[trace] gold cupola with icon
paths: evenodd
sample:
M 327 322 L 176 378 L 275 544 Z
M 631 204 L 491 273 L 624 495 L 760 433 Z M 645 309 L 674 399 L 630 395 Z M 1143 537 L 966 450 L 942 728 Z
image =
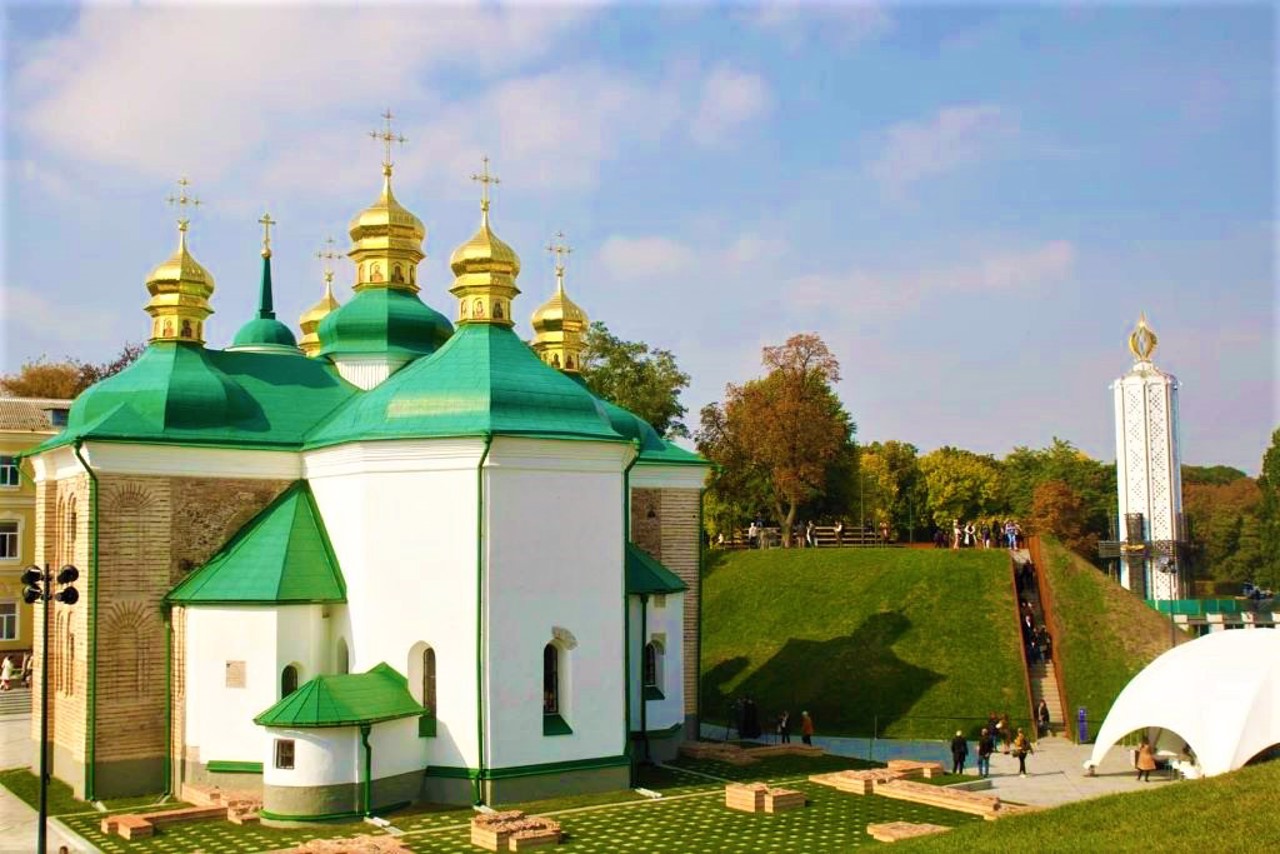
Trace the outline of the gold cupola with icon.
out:
M 500 182 L 488 171 L 489 158 L 484 156 L 482 173 L 472 175 L 472 179 L 482 184 L 481 223 L 476 233 L 452 253 L 449 264 L 456 278 L 449 291 L 458 299 L 457 323 L 483 323 L 513 326 L 510 303 L 520 292 L 515 283 L 521 269 L 519 257 L 513 249 L 492 232 L 489 216 L 489 186 Z
M 555 255 L 556 290 L 554 295 L 533 313 L 531 324 L 535 334 L 532 343 L 533 350 L 550 366 L 571 373 L 578 373 L 581 369 L 584 338 L 589 325 L 588 315 L 566 295 L 564 287 L 565 257 L 573 251 L 564 241 L 564 235 L 561 231 L 545 249 Z
M 333 249 L 334 242 L 333 237 L 328 237 L 324 248 L 315 254 L 323 263 L 324 294 L 321 299 L 306 310 L 299 318 L 299 325 L 303 334 L 297 343 L 306 356 L 314 356 L 319 353 L 321 346 L 318 331 L 321 321 L 341 305 L 334 296 L 332 286 L 334 272 L 330 265 L 332 261 L 340 257 Z
M 415 293 L 419 290 L 416 280 L 417 265 L 426 257 L 422 247 L 426 237 L 426 230 L 421 220 L 398 202 L 392 190 L 391 181 L 393 170 L 391 147 L 393 143 L 404 143 L 404 137 L 391 132 L 392 113 L 388 110 L 382 116 L 386 123 L 383 131 L 371 131 L 369 135 L 384 144 L 382 191 L 376 201 L 353 218 L 349 225 L 349 234 L 353 245 L 347 255 L 355 263 L 356 291 L 374 288 L 385 288 Z
M 145 309 L 152 319 L 149 342 L 170 341 L 204 344 L 204 320 L 214 312 L 208 300 L 215 288 L 213 277 L 190 253 L 186 244 L 190 220 L 185 214 L 188 206 L 194 207 L 200 204 L 199 200 L 188 194 L 189 183 L 185 177 L 178 180 L 179 193 L 168 197 L 169 204 L 178 206 L 183 213 L 178 220 L 179 242 L 176 251 L 167 259 L 153 269 L 147 277 L 146 284 L 150 297 Z

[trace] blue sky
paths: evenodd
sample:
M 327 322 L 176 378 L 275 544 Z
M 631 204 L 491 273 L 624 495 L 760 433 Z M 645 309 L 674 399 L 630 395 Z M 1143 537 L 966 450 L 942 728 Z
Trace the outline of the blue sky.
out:
M 495 190 L 494 227 L 523 257 L 523 319 L 553 290 L 552 260 L 541 248 L 560 229 L 574 247 L 566 280 L 570 295 L 617 334 L 671 349 L 694 380 L 684 399 L 691 413 L 759 370 L 759 349 L 806 330 L 821 334 L 843 364 L 842 396 L 864 441 L 904 439 L 927 451 L 946 443 L 1002 455 L 1018 444 L 1040 448 L 1059 435 L 1101 460 L 1115 457 L 1109 383 L 1129 368 L 1126 335 L 1143 310 L 1162 341 L 1155 362 L 1180 378 L 1184 461 L 1257 470 L 1277 417 L 1275 11 L 1271 5 L 660 5 L 399 5 L 7 6 L 4 35 L 3 363 L 6 370 L 42 353 L 102 360 L 147 333 L 145 274 L 174 248 L 174 216 L 162 201 L 184 173 L 205 203 L 192 226 L 191 249 L 217 280 L 209 343 L 224 346 L 254 307 L 262 209 L 276 218 L 274 274 L 278 314 L 291 322 L 322 293 L 317 250 L 329 234 L 345 245 L 347 220 L 377 195 L 380 151 L 366 136 L 389 105 L 408 143 L 397 153 L 396 193 L 429 227 L 422 298 L 452 316 L 447 256 L 478 224 L 478 188 L 467 179 L 487 153 L 503 183 Z M 338 265 L 339 299 L 349 297 L 350 264 Z

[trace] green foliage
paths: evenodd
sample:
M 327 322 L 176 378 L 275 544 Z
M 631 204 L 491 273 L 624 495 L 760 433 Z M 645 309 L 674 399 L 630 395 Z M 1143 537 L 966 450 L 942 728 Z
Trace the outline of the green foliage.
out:
M 690 377 L 679 369 L 674 356 L 670 351 L 639 342 L 625 341 L 611 334 L 605 324 L 597 321 L 591 324 L 585 336 L 581 374 L 589 388 L 597 395 L 618 405 L 645 420 L 661 435 L 667 438 L 688 436 L 689 432 L 682 420 L 688 410 L 680 402 L 680 392 L 689 385 Z
M 1083 529 L 1071 546 L 1091 555 L 1092 543 L 1110 536 L 1113 510 L 1116 502 L 1116 478 L 1114 465 L 1093 460 L 1079 450 L 1069 441 L 1055 437 L 1050 447 L 1035 450 L 1019 446 L 1005 457 L 1001 465 L 1002 487 L 1006 511 L 1018 518 L 1031 518 L 1036 488 L 1043 484 L 1055 481 L 1066 485 L 1080 499 Z
M 60 362 L 51 362 L 44 356 L 25 362 L 17 373 L 0 376 L 0 390 L 11 396 L 60 399 L 72 399 L 94 383 L 120 372 L 134 362 L 145 348 L 142 344 L 127 342 L 113 360 L 102 363 L 87 363 L 76 359 L 68 358 Z
M 926 509 L 933 522 L 949 531 L 953 520 L 972 520 L 997 514 L 1002 509 L 999 466 L 992 457 L 948 446 L 936 450 L 919 459 L 919 466 L 927 492 Z
M 0 784 L 34 809 L 39 809 L 39 776 L 25 767 L 0 771 Z M 50 783 L 48 790 L 48 810 L 50 815 L 64 815 L 89 811 L 94 807 L 89 803 L 75 798 L 69 785 L 55 777 Z
M 1280 427 L 1272 433 L 1270 446 L 1264 455 L 1258 485 L 1261 495 L 1256 514 L 1259 523 L 1260 553 L 1257 567 L 1253 577 L 1256 582 L 1273 589 L 1280 588 Z
M 881 736 L 941 738 L 958 728 L 977 728 L 991 710 L 1006 711 L 1017 721 L 1028 714 L 1007 552 L 919 549 L 805 549 L 732 552 L 726 555 L 703 583 L 702 709 L 706 720 L 726 722 L 733 700 L 749 692 L 767 719 L 789 709 L 795 721 L 805 708 L 813 714 L 818 734 L 868 736 L 875 727 Z
M 1054 623 L 1050 627 L 1062 664 L 1069 718 L 1074 720 L 1074 710 L 1080 706 L 1087 707 L 1091 733 L 1096 731 L 1118 694 L 1139 671 L 1171 646 L 1170 622 L 1083 559 L 1050 538 L 1041 537 L 1044 565 L 1053 602 Z M 1180 631 L 1178 641 L 1188 640 Z
M 1246 473 L 1233 467 L 1223 465 L 1207 466 L 1196 466 L 1183 464 L 1181 468 L 1181 479 L 1184 486 L 1191 484 L 1216 485 L 1226 485 L 1238 480 L 1248 478 Z
M 914 537 L 914 532 L 928 527 L 927 493 L 916 447 L 908 443 L 891 440 L 883 443 L 875 442 L 862 448 L 860 454 L 860 467 L 865 489 L 865 510 L 867 518 L 875 522 L 887 521 L 895 539 L 906 541 Z
M 966 825 L 945 834 L 893 844 L 909 854 L 965 852 L 1128 852 L 1175 851 L 1182 852 L 1275 850 L 1280 844 L 1280 824 L 1274 820 L 1276 792 L 1280 790 L 1280 762 L 1269 762 L 1206 780 L 1166 785 L 1153 785 L 1149 791 L 1109 795 L 1007 820 Z M 1077 785 L 1087 790 L 1089 780 L 1082 780 Z
M 1183 506 L 1190 533 L 1192 563 L 1199 577 L 1219 581 L 1239 583 L 1244 580 L 1253 580 L 1258 570 L 1265 562 L 1261 509 L 1263 495 L 1257 481 L 1246 477 L 1223 483 L 1201 483 L 1183 484 Z

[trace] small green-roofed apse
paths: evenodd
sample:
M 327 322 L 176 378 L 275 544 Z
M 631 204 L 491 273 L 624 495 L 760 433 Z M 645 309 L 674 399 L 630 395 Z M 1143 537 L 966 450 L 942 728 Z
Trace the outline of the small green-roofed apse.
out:
M 346 602 L 345 583 L 309 486 L 305 481 L 297 481 L 240 530 L 212 559 L 185 578 L 166 597 L 168 602 L 186 606 L 240 604 L 249 605 L 268 605 Z
M 151 343 L 134 363 L 121 372 L 90 387 L 77 398 L 70 411 L 66 429 L 32 452 L 39 452 L 80 439 L 257 448 L 298 448 L 305 433 L 358 391 L 339 377 L 333 366 L 300 354 L 208 350 L 198 344 L 163 341 Z
M 688 586 L 674 573 L 633 543 L 627 542 L 625 556 L 626 589 L 628 594 L 669 594 L 683 592 Z
M 369 288 L 358 292 L 351 300 L 328 314 L 321 322 L 317 332 L 321 346 L 318 355 L 327 356 L 361 355 L 399 355 L 414 358 L 432 353 L 444 344 L 453 333 L 453 326 L 445 316 L 426 305 L 414 294 L 392 288 Z
M 363 440 L 498 435 L 624 441 L 611 427 L 602 405 L 582 387 L 544 363 L 508 327 L 486 324 L 463 324 L 440 350 L 401 369 L 375 388 L 353 400 L 307 438 L 307 447 L 319 447 L 350 441 Z
M 256 717 L 254 722 L 264 727 L 283 728 L 315 728 L 370 724 L 423 714 L 427 711 L 410 696 L 406 678 L 384 662 L 361 674 L 323 675 L 312 679 Z

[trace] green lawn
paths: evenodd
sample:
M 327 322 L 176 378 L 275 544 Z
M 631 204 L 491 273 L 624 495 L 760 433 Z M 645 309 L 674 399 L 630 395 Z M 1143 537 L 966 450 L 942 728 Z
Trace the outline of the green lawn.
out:
M 1170 622 L 1136 596 L 1109 579 L 1106 574 L 1052 540 L 1043 538 L 1043 556 L 1058 627 L 1053 634 L 1063 666 L 1068 721 L 1074 722 L 1077 708 L 1084 705 L 1088 712 L 1090 735 L 1096 734 L 1116 697 L 1134 675 L 1170 646 Z M 1189 639 L 1179 630 L 1179 642 Z M 1075 733 L 1074 723 L 1067 729 Z
M 989 711 L 1007 711 L 1016 722 L 1025 720 L 1028 710 L 1007 552 L 888 549 L 777 549 L 713 554 L 704 583 L 702 707 L 706 720 L 724 722 L 734 699 L 748 693 L 756 699 L 762 717 L 770 720 L 785 708 L 792 712 L 793 730 L 798 735 L 800 710 L 811 711 L 819 734 L 871 736 L 874 726 L 879 736 L 945 739 L 961 728 L 975 734 Z
M 894 844 L 909 854 L 936 852 L 998 852 L 1021 851 L 1052 852 L 1198 852 L 1263 851 L 1280 849 L 1280 824 L 1274 820 L 1280 787 L 1280 762 L 1271 762 L 1212 779 L 1153 786 L 1150 791 L 1116 795 L 1070 804 L 1045 812 L 960 828 L 933 838 Z

